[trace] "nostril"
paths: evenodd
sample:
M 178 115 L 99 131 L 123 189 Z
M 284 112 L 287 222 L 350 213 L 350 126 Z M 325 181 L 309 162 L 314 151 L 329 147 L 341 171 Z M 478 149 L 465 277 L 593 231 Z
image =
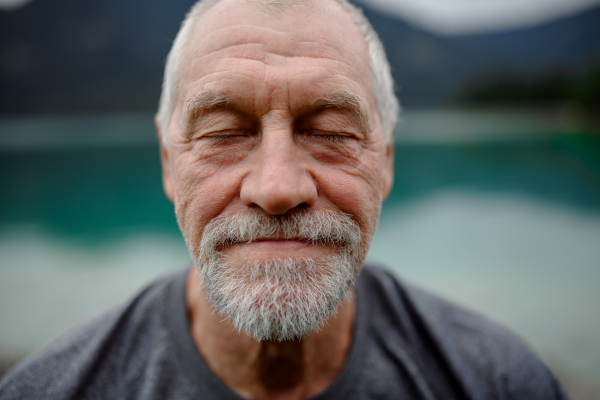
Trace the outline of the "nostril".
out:
M 242 187 L 240 196 L 243 203 L 249 206 L 255 206 L 259 207 L 266 212 L 272 215 L 282 215 L 294 209 L 304 209 L 313 205 L 317 197 L 312 193 L 317 191 L 309 187 L 296 184 L 290 185 L 281 185 L 277 187 L 270 185 L 249 185 Z

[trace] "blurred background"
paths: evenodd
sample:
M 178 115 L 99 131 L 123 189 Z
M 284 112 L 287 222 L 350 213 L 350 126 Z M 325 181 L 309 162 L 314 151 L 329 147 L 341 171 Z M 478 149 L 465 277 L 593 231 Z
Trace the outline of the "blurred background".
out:
M 600 0 L 361 0 L 360 5 L 386 45 L 403 110 L 396 136 L 396 187 L 384 207 L 379 230 L 369 257 L 386 264 L 399 278 L 419 284 L 504 323 L 523 336 L 557 372 L 575 399 L 600 399 L 600 196 Z M 158 101 L 165 57 L 191 0 L 102 0 L 0 0 L 0 343 L 0 373 L 18 359 L 35 350 L 61 332 L 129 296 L 159 274 L 188 265 L 189 257 L 175 221 L 173 208 L 162 193 L 159 162 L 152 117 Z

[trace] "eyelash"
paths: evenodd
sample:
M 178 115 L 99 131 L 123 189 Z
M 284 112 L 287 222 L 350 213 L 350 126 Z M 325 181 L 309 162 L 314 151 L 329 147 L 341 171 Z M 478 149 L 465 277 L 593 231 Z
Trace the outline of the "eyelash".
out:
M 329 134 L 317 133 L 321 131 L 311 130 L 305 130 L 300 133 L 312 136 L 320 138 L 318 139 L 323 139 L 328 141 L 335 142 L 347 140 L 352 138 L 352 136 L 347 134 L 342 133 L 334 134 Z
M 350 138 L 349 136 L 337 135 L 320 135 L 320 138 L 322 138 L 328 141 L 333 142 L 339 142 L 344 141 Z
M 252 136 L 256 132 L 248 131 L 236 130 L 234 131 L 222 131 L 225 132 L 234 132 L 232 133 L 228 133 L 220 134 L 220 132 L 214 132 L 214 133 L 202 136 L 201 139 L 209 140 L 216 143 L 221 142 L 231 142 L 235 140 L 240 140 Z M 314 140 L 321 140 L 332 143 L 343 142 L 353 138 L 353 136 L 343 133 L 327 134 L 322 131 L 314 130 L 304 130 L 299 132 L 299 134 L 308 137 L 310 137 Z
M 237 130 L 233 131 L 227 131 L 216 132 L 209 134 L 203 136 L 204 138 L 218 140 L 224 140 L 244 137 L 251 136 L 253 132 L 246 130 Z M 225 132 L 230 132 L 226 134 Z

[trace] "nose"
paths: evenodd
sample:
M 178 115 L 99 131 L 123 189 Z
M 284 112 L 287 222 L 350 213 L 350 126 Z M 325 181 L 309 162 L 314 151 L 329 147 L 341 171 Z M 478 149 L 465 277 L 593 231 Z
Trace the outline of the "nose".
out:
M 314 205 L 318 197 L 316 183 L 306 167 L 300 150 L 294 141 L 293 136 L 285 132 L 268 132 L 271 134 L 263 134 L 260 145 L 253 157 L 251 170 L 242 183 L 240 196 L 243 203 L 249 206 L 257 206 L 272 215 L 281 215 L 297 207 Z

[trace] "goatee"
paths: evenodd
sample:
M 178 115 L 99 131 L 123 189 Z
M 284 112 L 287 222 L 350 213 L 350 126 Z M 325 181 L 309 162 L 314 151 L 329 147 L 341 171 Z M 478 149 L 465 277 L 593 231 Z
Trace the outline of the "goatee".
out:
M 213 219 L 204 229 L 195 260 L 207 297 L 219 313 L 230 319 L 235 328 L 258 340 L 289 340 L 299 338 L 320 327 L 322 323 L 336 312 L 339 304 L 351 293 L 350 289 L 360 268 L 359 251 L 361 240 L 361 231 L 355 220 L 346 213 L 331 211 L 319 211 L 277 216 L 254 213 L 233 216 L 221 215 Z M 273 238 L 304 241 L 311 244 L 332 246 L 336 250 L 333 256 L 318 259 L 289 257 L 263 261 L 251 260 L 241 265 L 236 264 L 220 251 L 227 246 L 236 243 L 245 243 L 264 238 Z

